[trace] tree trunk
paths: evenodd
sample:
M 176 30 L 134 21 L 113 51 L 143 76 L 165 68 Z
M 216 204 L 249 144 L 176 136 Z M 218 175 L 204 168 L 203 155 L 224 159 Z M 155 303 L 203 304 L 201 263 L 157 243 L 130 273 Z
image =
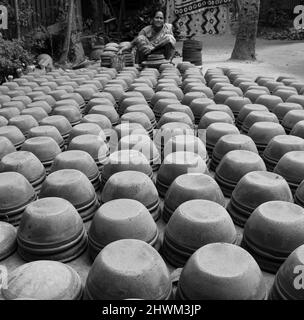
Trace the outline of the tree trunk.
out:
M 69 9 L 68 13 L 67 26 L 65 39 L 63 47 L 63 51 L 59 62 L 63 64 L 67 62 L 69 50 L 70 48 L 71 35 L 73 24 L 74 6 L 74 0 L 69 0 Z
M 236 37 L 235 45 L 230 59 L 245 60 L 256 60 L 256 54 L 255 50 L 257 31 L 259 16 L 260 0 L 241 0 L 240 3 L 239 21 L 239 25 Z
M 18 0 L 14 0 L 15 17 L 17 30 L 17 39 L 20 40 L 21 36 L 20 20 L 19 17 L 19 9 Z
M 78 64 L 84 60 L 85 59 L 85 55 L 83 47 L 81 40 L 82 25 L 82 21 L 80 9 L 80 2 L 81 1 L 77 0 L 77 4 L 75 10 L 73 22 L 72 26 L 71 47 L 73 51 L 74 54 L 73 61 L 74 64 Z

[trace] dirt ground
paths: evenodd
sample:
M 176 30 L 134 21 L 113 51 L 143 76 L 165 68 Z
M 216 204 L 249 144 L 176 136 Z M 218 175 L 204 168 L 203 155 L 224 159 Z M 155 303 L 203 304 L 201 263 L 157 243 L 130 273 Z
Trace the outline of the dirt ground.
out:
M 302 81 L 304 81 L 304 41 L 289 41 L 273 40 L 257 39 L 256 49 L 257 57 L 257 61 L 253 62 L 245 62 L 229 61 L 234 46 L 235 36 L 229 33 L 226 34 L 219 36 L 203 36 L 199 39 L 203 42 L 203 70 L 205 71 L 209 68 L 223 66 L 241 68 L 244 72 L 258 76 L 260 75 L 276 77 L 280 75 L 286 75 L 293 76 Z M 177 45 L 177 50 L 182 54 L 182 44 L 180 41 Z

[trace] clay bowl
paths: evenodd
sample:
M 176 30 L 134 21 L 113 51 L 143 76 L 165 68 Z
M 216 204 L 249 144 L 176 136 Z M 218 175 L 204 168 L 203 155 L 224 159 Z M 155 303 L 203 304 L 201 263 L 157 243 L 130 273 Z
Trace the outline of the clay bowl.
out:
M 279 97 L 285 102 L 292 96 L 293 96 L 298 93 L 296 92 L 295 91 L 290 89 L 288 87 L 285 89 L 280 89 L 274 90 L 276 91 L 272 94 Z
M 33 116 L 29 115 L 20 115 L 15 117 L 14 117 L 9 120 L 9 125 L 14 126 L 15 126 L 21 130 L 25 137 L 27 137 L 28 133 L 29 130 L 34 127 L 38 127 L 39 125 L 38 123 Z
M 262 155 L 266 147 L 272 138 L 273 138 L 278 135 L 285 135 L 285 131 L 284 129 L 280 124 L 272 122 L 255 122 L 251 127 L 248 133 L 248 136 L 252 138 L 255 143 L 260 154 L 261 155 Z
M 16 151 L 16 149 L 13 144 L 9 139 L 4 136 L 0 136 L 0 160 L 7 155 Z
M 295 103 L 300 104 L 304 109 L 304 100 L 303 96 L 304 92 L 304 89 L 302 89 L 300 93 L 300 95 L 294 95 L 288 98 L 286 102 Z
M 110 147 L 115 146 L 117 149 L 118 144 L 119 140 L 125 136 L 127 136 L 133 134 L 141 134 L 148 135 L 147 131 L 145 129 L 141 124 L 137 123 L 124 123 L 117 125 L 113 131 L 112 130 L 112 135 L 110 141 Z M 113 148 L 111 148 L 111 150 L 116 150 Z
M 284 102 L 281 98 L 273 95 L 269 95 L 265 94 L 256 99 L 255 103 L 260 104 L 261 104 L 267 107 L 269 111 L 273 111 L 276 106 L 281 103 Z
M 85 288 L 85 299 L 95 300 L 114 299 L 125 299 L 132 297 L 141 299 L 162 300 L 167 299 L 171 296 L 172 286 L 169 272 L 165 263 L 157 251 L 150 245 L 143 241 L 134 239 L 122 239 L 114 242 L 106 246 L 99 254 L 96 258 L 88 275 Z M 104 276 L 100 277 L 101 273 Z
M 25 261 L 46 260 L 54 260 L 62 262 L 67 262 L 76 259 L 86 249 L 87 243 L 85 228 L 80 216 L 72 204 L 63 198 L 47 197 L 36 201 L 27 206 L 21 220 L 17 235 L 18 247 L 18 253 Z
M 89 112 L 89 114 L 100 114 L 106 116 L 111 121 L 112 125 L 113 126 L 117 125 L 119 121 L 119 116 L 117 112 L 113 106 L 107 105 L 97 105 L 93 107 L 92 108 Z
M 124 113 L 127 108 L 131 106 L 138 105 L 148 104 L 144 97 L 128 97 L 126 98 L 120 102 L 119 107 L 119 113 L 120 115 Z
M 142 93 L 137 91 L 127 91 L 126 93 L 125 91 L 121 98 L 119 102 L 120 105 L 125 99 L 130 98 L 143 98 L 144 100 L 144 97 Z
M 282 86 L 282 83 L 280 82 L 269 80 L 267 81 L 265 81 L 267 82 L 262 85 L 266 86 L 269 89 L 271 94 L 277 89 L 277 88 Z
M 25 138 L 20 129 L 15 126 L 7 125 L 9 126 L 1 127 L 0 128 L 0 137 L 5 137 L 9 139 L 16 149 L 17 150 L 19 150 L 24 142 L 25 140 Z
M 112 124 L 109 118 L 108 119 L 105 115 L 97 114 L 88 114 L 90 115 L 86 115 L 81 119 L 81 123 L 93 123 L 99 125 L 99 126 L 104 132 L 108 140 L 112 132 Z
M 46 125 L 51 126 L 55 126 L 58 130 L 64 139 L 66 143 L 68 140 L 69 135 L 72 130 L 72 127 L 70 123 L 64 116 L 58 115 L 55 115 L 47 117 L 40 121 L 39 125 L 42 126 Z
M 46 136 L 38 137 L 36 137 L 27 139 L 22 146 L 21 150 L 24 151 L 28 151 L 34 154 L 41 162 L 44 166 L 47 172 L 48 173 L 53 162 L 56 156 L 61 153 L 61 151 L 58 145 L 54 139 L 50 137 Z
M 127 113 L 122 115 L 121 118 L 121 123 L 138 123 L 142 125 L 146 130 L 149 134 L 152 139 L 153 135 L 153 128 L 151 124 L 150 120 L 146 114 L 142 112 L 130 112 L 132 113 Z
M 55 101 L 57 101 L 61 100 L 63 95 L 67 94 L 67 91 L 65 90 L 54 90 L 50 92 L 49 91 L 48 95 L 52 96 Z M 77 92 L 78 92 L 79 89 L 78 89 L 76 90 L 74 91 Z
M 25 95 L 26 96 L 21 96 L 15 97 L 10 101 L 21 101 L 25 106 L 26 108 L 28 105 L 29 104 L 33 101 L 29 98 L 29 97 Z
M 110 243 L 123 239 L 135 239 L 143 241 L 153 246 L 157 245 L 158 235 L 157 227 L 149 212 L 144 205 L 137 201 L 132 199 L 119 199 L 115 200 L 112 200 L 102 205 L 95 214 L 88 233 L 89 239 L 89 252 L 92 259 L 94 260 L 101 250 Z
M 107 92 L 111 94 L 114 98 L 116 102 L 116 103 L 120 103 L 119 102 L 121 98 L 124 93 L 124 90 L 122 86 L 120 85 L 106 85 L 104 89 L 104 92 Z
M 151 105 L 154 107 L 159 100 L 162 99 L 175 99 L 173 100 L 178 101 L 176 95 L 174 93 L 165 91 L 159 91 L 154 94 L 151 100 Z
M 153 171 L 157 171 L 161 162 L 160 154 L 155 145 L 148 135 L 144 134 L 134 134 L 132 133 L 131 135 L 125 136 L 120 139 L 118 146 L 118 150 L 136 150 L 140 152 L 146 157 L 150 164 L 153 170 Z
M 81 86 L 77 88 L 74 92 L 79 94 L 83 99 L 86 103 L 87 102 L 91 99 L 95 92 L 96 94 L 98 91 L 95 86 L 94 89 L 92 86 L 86 85 L 81 85 Z M 107 88 L 103 89 L 106 90 L 106 89 Z M 108 92 L 107 90 L 106 92 Z M 57 100 L 59 100 L 58 98 Z
M 93 107 L 96 106 L 110 106 L 114 107 L 116 105 L 113 102 L 106 98 L 93 98 L 95 99 L 91 99 L 87 104 L 85 108 L 85 114 L 88 114 Z
M 282 121 L 282 124 L 285 129 L 286 133 L 289 134 L 297 122 L 304 120 L 304 110 L 291 110 L 285 115 Z
M 11 97 L 12 98 L 22 95 L 25 95 L 26 94 L 25 91 L 19 89 L 17 90 L 11 90 L 7 92 L 7 95 Z
M 50 95 L 39 95 L 39 96 L 32 98 L 33 102 L 43 102 L 41 101 L 47 102 L 50 107 L 53 108 L 56 102 L 56 100 Z M 65 95 L 62 95 L 61 100 L 62 98 Z
M 304 157 L 304 152 L 302 151 L 290 151 L 292 152 L 288 152 L 283 156 L 281 158 L 274 169 L 274 172 L 280 175 L 285 178 L 289 185 L 293 193 L 294 194 L 301 183 L 304 179 L 303 171 Z
M 229 107 L 233 113 L 236 118 L 243 107 L 244 106 L 251 103 L 249 99 L 237 96 L 230 96 L 232 97 L 227 97 L 227 99 L 222 103 Z
M 49 126 L 45 125 L 46 126 L 42 126 L 31 128 L 28 133 L 28 138 L 39 137 L 45 136 L 53 138 L 56 142 L 62 151 L 64 151 L 65 147 L 65 142 L 57 128 L 53 126 Z
M 193 122 L 189 116 L 186 113 L 182 112 L 167 112 L 163 114 L 157 124 L 157 128 L 160 129 L 162 125 L 163 125 L 170 122 L 180 122 L 188 124 L 191 128 L 193 126 Z
M 197 250 L 188 261 L 181 274 L 178 287 L 176 298 L 184 300 L 261 300 L 265 300 L 267 296 L 266 286 L 263 277 L 262 273 L 258 265 L 251 255 L 243 249 L 235 245 L 226 243 L 213 243 L 205 246 Z
M 103 171 L 103 166 L 107 163 L 109 154 L 109 149 L 103 138 L 99 136 L 90 134 L 83 134 L 85 135 L 80 135 L 73 138 L 70 143 L 68 149 L 69 150 L 80 150 L 85 151 L 90 154 L 95 161 L 99 169 L 99 171 Z
M 268 112 L 267 106 L 266 108 L 265 106 L 258 104 L 247 104 L 243 106 L 238 115 L 236 122 L 236 126 L 240 129 L 241 129 L 244 121 L 249 114 L 254 111 L 260 111 Z
M 304 87 L 304 82 L 295 81 L 291 83 L 290 82 L 290 86 L 294 88 L 300 93 L 301 91 Z
M 230 115 L 225 112 L 217 111 L 213 111 L 206 113 L 201 119 L 198 125 L 198 129 L 207 129 L 209 126 L 210 125 L 214 123 L 223 123 L 234 124 L 234 120 L 232 119 Z
M 7 102 L 11 101 L 11 98 L 8 96 L 4 94 L 1 94 L 0 97 L 0 103 L 1 105 Z M 0 87 L 0 93 L 1 91 L 1 85 Z
M 211 86 L 212 90 L 215 94 L 220 91 L 224 88 L 234 88 L 234 85 L 230 83 L 224 82 L 216 82 L 212 87 Z
M 164 160 L 160 167 L 157 177 L 156 186 L 158 190 L 160 196 L 164 198 L 167 191 L 170 186 L 175 179 L 179 176 L 186 173 L 208 173 L 208 169 L 206 164 L 202 158 L 198 155 L 192 152 L 180 151 L 169 154 Z
M 52 113 L 54 115 L 61 115 L 65 117 L 69 121 L 72 126 L 74 126 L 80 123 L 82 116 L 79 110 L 79 108 L 72 106 L 61 106 L 55 108 Z
M 44 167 L 40 161 L 33 153 L 24 151 L 14 152 L 9 154 L 2 158 L 0 165 L 0 172 L 17 172 L 23 175 L 32 185 L 35 191 L 39 191 L 41 185 L 45 178 L 46 174 Z
M 303 110 L 303 107 L 299 104 L 287 102 L 283 103 L 281 103 L 276 106 L 273 110 L 273 113 L 276 114 L 281 123 L 287 113 L 292 110 Z
M 128 85 L 124 80 L 120 79 L 116 79 L 118 78 L 108 81 L 107 86 L 115 85 L 119 85 L 124 89 L 122 90 L 127 91 L 129 86 Z
M 67 100 L 72 99 L 77 102 L 77 103 L 82 111 L 85 105 L 85 101 L 81 95 L 78 93 L 74 92 L 72 93 L 68 93 L 61 96 L 61 100 Z M 94 98 L 96 94 L 95 93 L 92 97 L 92 99 Z M 102 93 L 98 93 L 99 95 Z M 105 93 L 104 94 L 105 96 Z
M 263 157 L 265 161 L 265 163 L 269 171 L 271 170 L 272 171 L 279 161 L 287 152 L 294 151 L 303 151 L 304 149 L 304 140 L 301 138 L 294 136 L 281 135 L 274 137 L 268 144 L 263 154 Z
M 73 128 L 69 136 L 69 143 L 76 137 L 89 134 L 90 135 L 94 135 L 98 137 L 104 141 L 106 141 L 106 137 L 102 129 L 97 124 L 93 123 L 82 123 L 73 127 Z
M 161 115 L 162 117 L 165 113 L 170 112 L 182 112 L 187 114 L 190 118 L 193 123 L 195 121 L 193 113 L 189 106 L 178 103 L 174 103 L 176 104 L 171 104 L 166 106 Z
M 160 91 L 170 92 L 174 93 L 178 101 L 182 101 L 184 97 L 184 93 L 183 92 L 179 87 L 170 85 L 171 86 L 166 86 L 166 88 L 164 88 Z
M 254 171 L 245 175 L 238 183 L 232 194 L 231 199 L 227 207 L 227 209 L 235 223 L 240 226 L 243 227 L 254 210 L 262 204 L 271 201 L 280 201 L 293 202 L 292 194 L 287 182 L 283 177 L 275 173 L 263 171 Z
M 166 143 L 164 147 L 163 156 L 165 157 L 172 153 L 180 151 L 191 152 L 192 152 L 198 155 L 207 163 L 208 159 L 209 160 L 205 145 L 204 144 L 200 139 L 192 135 L 176 135 L 169 139 L 167 143 Z
M 0 174 L 0 220 L 6 222 L 10 223 L 14 225 L 18 225 L 20 221 L 22 215 L 25 208 L 28 204 L 36 199 L 35 191 L 31 185 L 25 177 L 19 173 L 15 172 L 4 172 Z
M 182 99 L 182 104 L 189 106 L 190 106 L 193 100 L 201 98 L 207 98 L 207 96 L 202 92 L 190 92 L 185 94 L 183 100 Z
M 214 102 L 217 104 L 226 104 L 225 102 L 228 98 L 233 97 L 239 97 L 239 95 L 234 91 L 218 91 L 214 97 Z
M 282 201 L 270 201 L 261 205 L 252 213 L 245 226 L 242 245 L 247 251 L 251 253 L 262 269 L 271 273 L 276 273 L 280 267 L 291 253 L 298 247 L 304 243 L 303 235 L 304 225 L 304 209 L 296 204 Z
M 258 122 L 271 122 L 279 124 L 279 121 L 276 115 L 270 112 L 260 111 L 253 111 L 249 113 L 244 120 L 241 128 L 244 133 L 247 134 L 252 126 L 254 124 Z
M 153 108 L 153 111 L 155 115 L 156 120 L 158 121 L 163 113 L 166 107 L 172 104 L 180 104 L 180 102 L 175 98 L 172 98 L 168 99 L 159 99 L 155 104 Z
M 286 260 L 281 266 L 276 275 L 274 283 L 270 291 L 269 300 L 303 300 L 303 294 L 302 290 L 299 290 L 300 286 L 298 281 L 299 277 L 297 270 L 300 270 L 304 263 L 304 248 L 302 244 L 301 246 L 294 250 L 289 256 Z
M 12 118 L 17 116 L 20 115 L 20 110 L 18 108 L 12 107 L 7 107 L 5 108 L 1 108 L 0 111 L 0 116 L 6 119 L 7 121 L 7 122 Z
M 37 102 L 33 102 L 28 105 L 27 108 L 36 108 L 38 107 L 42 109 L 48 114 L 50 114 L 52 110 L 51 106 L 45 101 L 35 101 Z
M 195 199 L 182 203 L 175 211 L 171 217 L 165 229 L 162 251 L 165 259 L 172 265 L 176 267 L 183 267 L 194 252 L 200 248 L 210 243 L 222 242 L 229 243 L 236 243 L 236 231 L 233 222 L 228 213 L 222 206 L 212 201 Z
M 304 138 L 304 120 L 297 122 L 294 126 L 290 133 L 290 135 L 297 136 L 303 138 Z
M 16 228 L 11 225 L 11 224 L 4 222 L 0 222 L 0 232 L 1 236 L 0 243 L 0 261 L 4 260 L 5 259 L 14 253 L 17 248 L 17 244 L 16 240 L 17 232 Z
M 137 105 L 131 106 L 126 109 L 124 113 L 141 112 L 147 115 L 153 127 L 156 127 L 156 123 L 155 116 L 152 110 L 148 105 L 144 104 L 140 105 Z
M 45 260 L 47 261 L 38 261 L 24 264 L 14 270 L 10 275 L 8 281 L 8 288 L 3 290 L 3 296 L 5 300 L 81 300 L 83 292 L 83 288 L 79 274 L 69 266 L 59 262 Z
M 8 125 L 8 120 L 2 116 L 0 114 L 0 127 L 4 127 Z
M 145 99 L 148 103 L 150 103 L 153 96 L 154 95 L 154 91 L 151 87 L 147 86 L 139 86 L 135 88 L 134 89 L 133 91 L 142 93 Z
M 206 148 L 208 152 L 209 156 L 212 156 L 212 153 L 215 146 L 217 142 L 222 136 L 236 134 L 240 134 L 239 130 L 233 125 L 228 123 L 224 123 L 218 122 L 220 123 L 213 123 L 209 125 L 206 131 Z M 201 136 L 199 132 L 197 136 Z
M 57 107 L 68 106 L 72 106 L 78 108 L 76 109 L 80 109 L 80 107 L 77 101 L 73 99 L 61 99 L 63 100 L 56 101 L 55 105 L 54 105 L 53 109 L 56 109 Z
M 203 110 L 202 115 L 203 117 L 206 113 L 214 111 L 226 112 L 234 121 L 234 115 L 230 108 L 226 105 L 222 104 L 213 104 L 209 105 Z
M 217 203 L 224 207 L 225 205 L 225 201 L 224 196 L 220 188 L 213 178 L 207 175 L 198 173 L 193 174 L 189 173 L 178 176 L 175 180 L 174 180 L 169 189 L 166 195 L 164 203 L 163 216 L 163 221 L 168 222 L 170 218 L 176 209 L 183 203 L 190 200 L 198 199 L 205 200 L 209 200 Z
M 94 160 L 87 152 L 79 150 L 70 150 L 72 151 L 67 151 L 57 155 L 55 159 L 51 168 L 51 173 L 59 170 L 68 169 L 73 169 L 78 170 L 85 174 L 94 186 L 96 191 L 100 189 L 100 174 L 97 166 Z
M 245 94 L 244 93 L 244 97 L 249 98 L 252 103 L 256 103 L 256 100 L 261 96 L 267 94 L 269 94 L 269 90 L 268 92 L 263 89 L 264 88 L 259 87 L 255 87 L 252 89 L 247 90 Z
M 83 220 L 86 221 L 92 217 L 99 206 L 96 193 L 92 184 L 85 174 L 78 170 L 72 169 L 62 169 L 64 170 L 59 170 L 52 173 L 48 176 L 42 186 L 40 194 L 40 198 L 56 197 L 65 199 L 71 203 L 76 209 Z
M 232 134 L 233 135 L 226 135 L 221 137 L 216 144 L 213 150 L 212 159 L 210 166 L 212 170 L 216 170 L 215 169 L 218 165 L 222 159 L 229 151 L 238 150 L 246 150 L 251 151 L 255 153 L 258 153 L 258 151 L 253 140 L 249 137 L 245 135 L 241 134 L 238 135 Z
M 221 188 L 225 196 L 230 197 L 234 189 L 243 176 L 248 173 L 254 171 L 266 171 L 266 167 L 261 157 L 257 154 L 251 151 L 243 150 L 235 150 L 227 153 L 222 159 L 220 163 L 216 169 L 215 179 Z
M 2 108 L 15 108 L 19 109 L 20 112 L 25 109 L 25 106 L 23 102 L 21 101 L 12 101 L 11 99 L 11 101 L 3 103 L 2 106 Z
M 47 112 L 42 108 L 38 107 L 33 107 L 35 108 L 28 108 L 24 109 L 21 113 L 21 115 L 29 115 L 33 117 L 36 121 L 38 123 L 43 119 L 48 116 Z
M 102 185 L 104 186 L 108 179 L 115 173 L 123 171 L 127 171 L 132 170 L 142 172 L 151 178 L 153 177 L 153 172 L 148 160 L 142 153 L 136 150 L 121 150 L 112 153 L 109 157 L 109 160 L 107 164 L 105 164 L 104 169 L 102 176 Z
M 154 220 L 158 220 L 160 213 L 160 203 L 157 190 L 155 186 L 149 177 L 145 174 L 141 172 L 135 171 L 122 171 L 124 172 L 119 172 L 111 176 L 106 183 L 103 189 L 101 197 L 103 203 L 109 202 L 109 201 L 117 199 L 131 199 L 136 200 L 145 206 L 149 211 L 151 215 Z

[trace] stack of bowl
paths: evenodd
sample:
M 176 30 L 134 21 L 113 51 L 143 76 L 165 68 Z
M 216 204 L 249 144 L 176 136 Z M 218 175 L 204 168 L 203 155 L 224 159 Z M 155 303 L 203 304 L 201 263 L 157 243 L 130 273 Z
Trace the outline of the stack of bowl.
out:
M 269 296 L 269 300 L 304 300 L 303 290 L 302 273 L 304 262 L 304 245 L 302 245 L 293 251 L 282 265 L 278 271 L 275 278 L 274 283 L 270 291 Z
M 220 138 L 213 149 L 212 158 L 210 165 L 211 170 L 215 171 L 217 167 L 220 163 L 224 156 L 229 152 L 235 150 L 246 150 L 251 151 L 255 153 L 258 153 L 257 149 L 253 140 L 249 137 L 245 135 L 239 134 L 238 135 L 234 134 L 226 135 Z
M 287 134 L 289 134 L 295 125 L 300 121 L 304 120 L 304 111 L 303 109 L 301 110 L 292 110 L 287 113 L 284 117 L 282 121 L 282 124 Z
M 67 262 L 75 259 L 85 251 L 87 246 L 87 239 L 85 227 L 76 209 L 66 200 L 59 198 L 53 198 L 51 197 L 38 200 L 27 206 L 21 220 L 17 235 L 18 247 L 18 253 L 25 261 L 46 260 L 54 260 L 62 262 Z
M 248 136 L 252 138 L 256 145 L 260 155 L 262 155 L 264 151 L 271 139 L 278 135 L 285 135 L 285 131 L 283 127 L 278 123 L 270 122 L 257 122 L 253 124 L 248 132 Z
M 251 215 L 246 223 L 243 236 L 242 245 L 247 251 L 251 253 L 262 269 L 271 273 L 276 273 L 280 267 L 291 253 L 298 247 L 304 243 L 304 209 L 297 205 L 289 202 L 281 201 L 269 201 L 259 206 Z
M 285 103 L 281 103 L 276 106 L 273 111 L 274 114 L 276 114 L 280 122 L 280 124 L 283 120 L 285 116 L 289 111 L 294 110 L 302 110 L 303 108 L 300 104 L 287 102 Z
M 235 243 L 236 241 L 236 231 L 231 218 L 223 206 L 208 200 L 190 200 L 180 205 L 175 211 L 171 217 L 166 227 L 164 235 L 164 240 L 162 248 L 163 255 L 170 264 L 176 267 L 183 267 L 194 252 L 205 245 L 218 242 Z
M 103 138 L 100 136 L 95 135 L 91 134 L 82 134 L 84 135 L 75 136 L 77 137 L 73 138 L 69 144 L 68 150 L 81 150 L 89 153 L 92 157 L 96 163 L 98 167 L 100 172 L 102 172 L 104 165 L 108 162 L 108 158 L 110 154 L 107 144 L 105 143 Z
M 267 112 L 268 110 L 265 106 L 257 104 L 247 104 L 243 106 L 238 115 L 236 121 L 236 126 L 240 129 L 241 129 L 244 121 L 249 114 L 253 111 L 263 111 Z
M 122 239 L 109 244 L 98 254 L 90 270 L 86 281 L 85 290 L 85 299 L 94 300 L 105 300 L 103 299 L 117 300 L 133 298 L 137 299 L 160 300 L 166 300 L 172 297 L 172 285 L 169 272 L 165 263 L 157 251 L 150 245 L 143 241 L 134 239 Z
M 80 276 L 72 267 L 59 262 L 45 260 L 47 261 L 37 261 L 24 264 L 14 270 L 9 276 L 7 288 L 3 288 L 2 293 L 5 300 L 82 300 L 83 288 Z
M 179 176 L 186 173 L 208 173 L 208 169 L 206 164 L 202 158 L 198 155 L 192 152 L 179 151 L 170 154 L 166 157 L 161 165 L 157 177 L 156 184 L 160 197 L 164 198 L 168 189 L 175 179 Z
M 243 227 L 254 210 L 260 205 L 269 201 L 280 201 L 293 202 L 293 199 L 291 191 L 285 179 L 282 177 L 274 173 L 263 171 L 255 171 L 247 174 L 241 179 L 232 193 L 231 198 L 228 204 L 227 209 L 235 224 Z
M 293 194 L 295 194 L 296 190 L 304 179 L 304 151 L 292 151 L 285 154 L 279 161 L 274 169 L 274 172 L 280 175 L 285 178 L 288 183 Z
M 241 128 L 243 133 L 248 134 L 249 131 L 252 126 L 253 125 L 258 122 L 268 122 L 279 123 L 279 121 L 277 117 L 274 113 L 262 111 L 253 111 L 249 113 L 244 120 Z
M 250 172 L 255 171 L 266 171 L 266 167 L 261 157 L 257 154 L 251 151 L 243 150 L 235 150 L 229 152 L 225 155 L 216 169 L 215 179 L 221 188 L 225 196 L 230 197 L 232 193 L 236 186 L 243 176 Z
M 31 138 L 26 140 L 22 146 L 22 151 L 28 151 L 34 154 L 41 162 L 45 168 L 47 174 L 49 173 L 54 160 L 57 155 L 61 153 L 61 151 L 58 145 L 54 139 L 50 137 L 46 136 L 41 136 L 43 137 L 37 137 Z
M 100 173 L 96 164 L 93 158 L 87 152 L 78 150 L 70 150 L 72 151 L 67 151 L 60 154 L 55 158 L 53 164 L 51 168 L 51 173 L 59 170 L 68 169 L 73 169 L 78 170 L 85 174 L 90 181 L 93 186 L 98 197 L 100 197 L 100 188 L 101 190 L 100 181 Z
M 0 160 L 5 156 L 11 153 L 16 151 L 16 149 L 12 143 L 9 139 L 3 136 L 0 136 Z
M 94 260 L 101 250 L 110 243 L 123 239 L 136 239 L 144 241 L 152 246 L 157 247 L 159 242 L 159 233 L 156 224 L 148 211 L 142 203 L 132 199 L 116 199 L 108 202 L 102 205 L 95 214 L 88 233 L 89 245 L 89 252 L 92 259 Z
M 23 144 L 25 140 L 25 138 L 21 131 L 17 127 L 8 125 L 9 126 L 0 127 L 0 137 L 5 137 L 9 139 L 12 143 L 14 146 L 16 150 L 20 150 L 20 149 Z
M 1 233 L 0 242 L 0 262 L 8 257 L 14 253 L 17 248 L 16 235 L 17 237 L 17 231 L 15 227 L 8 223 L 0 221 L 0 235 Z
M 160 216 L 160 203 L 157 190 L 151 179 L 145 174 L 141 172 L 135 171 L 124 171 L 113 174 L 106 183 L 103 189 L 101 197 L 103 203 L 105 203 L 115 199 L 131 199 L 139 201 L 141 203 L 148 209 L 154 220 L 158 220 Z
M 87 221 L 91 219 L 99 207 L 99 202 L 95 191 L 93 186 L 87 177 L 80 171 L 72 169 L 64 169 L 52 173 L 48 176 L 42 186 L 39 198 L 56 197 L 65 199 L 68 201 L 74 206 L 83 220 L 83 221 Z
M 36 200 L 37 196 L 34 189 L 25 177 L 19 173 L 15 172 L 5 172 L 0 174 L 0 221 L 8 222 L 15 226 L 19 224 L 20 220 L 27 205 Z
M 39 194 L 42 184 L 46 177 L 46 172 L 44 167 L 40 161 L 33 153 L 25 151 L 19 151 L 17 152 L 13 152 L 3 157 L 0 163 L 0 172 L 17 172 L 23 175 L 31 184 L 37 193 Z
M 115 173 L 123 171 L 138 171 L 144 173 L 152 179 L 153 177 L 153 171 L 147 158 L 140 152 L 136 150 L 121 150 L 112 153 L 109 157 L 109 161 L 104 167 L 102 175 L 101 184 L 102 189 L 103 187 L 111 176 Z
M 197 250 L 191 257 L 182 271 L 179 281 L 176 295 L 176 299 L 187 300 L 265 300 L 267 297 L 266 285 L 264 281 L 262 273 L 258 265 L 251 255 L 243 249 L 235 245 L 226 243 L 211 243 Z
M 118 150 L 136 150 L 140 152 L 145 155 L 145 156 L 150 163 L 151 166 L 154 172 L 158 170 L 161 163 L 161 160 L 160 155 L 154 143 L 150 138 L 148 135 L 142 134 L 130 134 L 132 135 L 125 136 L 120 139 L 118 146 Z
M 178 176 L 173 182 L 167 192 L 164 202 L 163 215 L 162 217 L 165 222 L 168 222 L 170 218 L 176 209 L 182 204 L 187 201 L 197 199 L 205 200 L 209 200 L 219 204 L 225 208 L 225 201 L 224 196 L 220 188 L 213 178 L 207 175 L 198 173 L 194 174 L 188 173 Z
M 263 158 L 267 167 L 268 171 L 273 171 L 275 167 L 282 157 L 287 153 L 291 151 L 304 151 L 304 141 L 301 137 L 283 135 L 279 135 L 271 139 L 263 153 Z

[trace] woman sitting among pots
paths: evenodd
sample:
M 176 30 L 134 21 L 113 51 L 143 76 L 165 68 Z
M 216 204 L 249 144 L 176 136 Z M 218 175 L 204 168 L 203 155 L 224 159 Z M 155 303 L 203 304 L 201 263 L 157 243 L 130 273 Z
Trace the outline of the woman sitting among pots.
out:
M 128 50 L 135 46 L 137 47 L 137 57 L 138 63 L 142 63 L 143 61 L 147 60 L 148 55 L 152 54 L 163 54 L 167 60 L 172 60 L 175 53 L 175 48 L 176 40 L 174 37 L 172 29 L 172 25 L 164 22 L 164 14 L 161 10 L 157 10 L 154 15 L 153 19 L 152 24 L 144 28 L 140 31 L 138 36 L 131 42 L 127 45 L 120 49 L 119 54 L 123 54 L 123 51 Z

